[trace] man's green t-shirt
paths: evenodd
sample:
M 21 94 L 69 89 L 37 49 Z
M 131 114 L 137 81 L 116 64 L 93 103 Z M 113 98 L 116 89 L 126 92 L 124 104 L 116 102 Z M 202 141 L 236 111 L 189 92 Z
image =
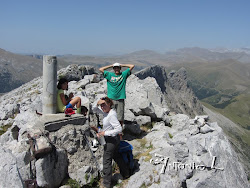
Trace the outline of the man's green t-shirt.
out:
M 117 75 L 113 72 L 104 71 L 104 78 L 108 79 L 107 80 L 107 86 L 108 96 L 109 98 L 114 100 L 125 99 L 126 97 L 125 87 L 126 85 L 126 81 L 128 77 L 131 73 L 129 68 L 128 68 L 119 75 Z

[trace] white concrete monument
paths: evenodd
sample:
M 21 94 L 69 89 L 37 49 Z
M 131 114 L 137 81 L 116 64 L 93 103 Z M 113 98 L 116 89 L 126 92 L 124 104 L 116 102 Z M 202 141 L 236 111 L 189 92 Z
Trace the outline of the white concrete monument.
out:
M 55 114 L 56 112 L 57 106 L 56 102 L 57 98 L 57 88 L 56 90 L 57 82 L 57 60 L 56 56 L 43 55 L 43 103 L 42 108 L 43 106 L 43 115 L 46 114 Z

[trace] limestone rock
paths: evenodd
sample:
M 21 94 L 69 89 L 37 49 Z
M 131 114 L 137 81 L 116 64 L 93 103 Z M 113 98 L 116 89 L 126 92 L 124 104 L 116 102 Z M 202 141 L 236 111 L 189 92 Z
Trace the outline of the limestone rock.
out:
M 176 115 L 171 117 L 171 124 L 175 130 L 180 131 L 181 131 L 187 128 L 188 124 L 189 117 L 186 115 L 182 114 L 178 114 Z
M 35 165 L 36 167 L 36 177 L 38 186 L 43 187 L 57 187 L 61 184 L 62 180 L 66 177 L 67 173 L 68 162 L 66 152 L 63 150 L 57 150 L 36 161 Z
M 177 160 L 177 162 L 179 162 L 183 161 L 183 159 L 189 156 L 189 152 L 188 147 L 184 144 L 177 144 L 174 146 L 174 150 L 175 156 Z
M 162 119 L 167 118 L 165 117 L 169 114 L 170 110 L 168 108 L 161 106 L 155 105 L 157 104 L 152 103 L 153 106 L 155 111 L 156 117 L 158 119 Z
M 200 116 L 195 116 L 194 120 L 195 119 L 196 120 L 200 119 L 204 119 L 205 123 L 206 122 L 209 120 L 209 116 L 207 115 L 198 115 Z
M 141 116 L 136 116 L 136 120 L 137 124 L 141 125 L 139 126 L 144 125 L 151 124 L 151 117 L 149 116 L 145 116 L 139 115 Z
M 196 125 L 192 125 L 192 123 L 189 127 L 189 132 L 191 135 L 195 135 L 199 133 L 199 127 Z
M 80 183 L 81 186 L 85 185 L 89 183 L 90 183 L 90 181 L 98 176 L 98 172 L 93 167 L 89 166 L 84 166 L 82 167 L 75 172 L 70 174 L 70 177 Z
M 0 170 L 0 187 L 22 187 L 22 178 L 26 178 L 21 176 L 19 173 L 19 168 L 17 164 L 17 161 L 15 157 L 10 151 L 8 151 L 1 147 L 1 144 L 0 147 L 0 159 L 1 163 Z
M 51 133 L 51 137 L 55 138 L 54 143 L 57 147 L 66 149 L 68 153 L 68 160 L 69 162 L 68 167 L 68 171 L 70 178 L 74 179 L 80 182 L 82 186 L 90 182 L 91 178 L 95 178 L 98 174 L 96 165 L 94 160 L 89 149 L 86 141 L 84 135 L 85 134 L 88 141 L 91 146 L 92 144 L 95 132 L 89 131 L 87 123 L 81 126 L 67 125 L 63 127 L 59 130 Z M 103 153 L 103 149 L 100 145 L 97 150 L 94 154 L 97 160 L 100 160 L 102 155 Z M 101 164 L 100 161 L 97 163 Z
M 214 130 L 214 129 L 206 124 L 204 126 L 200 128 L 200 133 L 206 134 L 207 133 L 215 131 Z
M 242 136 L 244 135 L 248 135 L 250 133 L 245 130 L 238 125 L 232 122 L 232 121 L 220 114 L 210 110 L 205 107 L 204 106 L 205 112 L 209 115 L 210 123 L 209 121 L 210 126 L 214 128 L 214 126 L 213 124 L 219 125 L 223 130 L 230 142 L 231 143 L 233 143 L 232 146 L 237 153 L 237 154 L 239 157 L 239 161 L 242 163 L 246 173 L 247 173 L 248 177 L 250 177 L 250 165 L 248 157 L 249 156 L 249 145 L 245 144 L 245 143 L 240 141 Z M 228 134 L 231 132 L 233 132 L 233 134 Z
M 157 109 L 157 116 L 154 106 L 160 108 L 165 108 L 167 112 L 168 111 L 167 106 L 160 88 L 154 78 L 149 77 L 143 80 L 138 79 L 136 76 L 132 75 L 128 78 L 127 83 L 127 89 L 126 87 L 127 93 L 127 98 L 125 102 L 125 113 L 129 110 L 135 114 L 133 115 L 147 115 L 154 119 L 156 119 L 158 114 L 158 116 L 162 116 L 163 112 L 159 112 L 159 109 Z
M 147 186 L 148 186 L 153 183 L 153 179 L 154 175 L 152 172 L 154 171 L 155 167 L 149 163 L 147 162 L 142 162 L 140 165 L 140 171 L 139 171 L 129 178 L 128 185 L 127 183 L 126 187 L 142 187 L 142 186 L 147 184 Z M 141 178 L 142 177 L 144 178 Z
M 69 81 L 74 81 L 72 80 L 78 81 L 82 79 L 85 75 L 88 75 L 93 74 L 97 72 L 94 67 L 90 66 L 81 66 L 74 64 L 70 65 L 69 66 L 58 71 L 57 76 L 58 74 L 58 78 L 62 78 L 63 77 L 67 79 Z
M 128 185 L 132 185 L 133 182 L 136 188 L 147 184 L 150 187 L 165 187 L 182 187 L 180 186 L 189 187 L 249 187 L 246 175 L 241 164 L 237 161 L 237 155 L 224 135 L 220 127 L 215 122 L 200 128 L 206 128 L 208 125 L 213 131 L 208 134 L 202 134 L 196 131 L 199 127 L 199 122 L 191 122 L 188 116 L 179 114 L 172 116 L 171 120 L 172 127 L 166 127 L 163 122 L 155 124 L 150 133 L 145 136 L 146 140 L 151 143 L 155 149 L 149 153 L 152 157 L 151 164 L 154 166 L 147 166 L 146 168 L 151 171 L 151 177 L 142 169 L 146 162 L 143 157 L 139 161 L 141 170 L 145 177 L 138 173 L 132 176 L 129 181 Z M 163 161 L 164 157 L 168 157 L 168 162 L 164 174 L 160 174 L 164 164 Z M 190 134 L 190 127 L 195 127 L 195 134 Z M 133 180 L 137 178 L 138 180 L 140 175 L 140 179 L 137 184 Z M 159 177 L 157 184 L 152 180 L 157 179 L 158 175 Z M 154 165 L 153 161 L 157 161 L 162 161 Z M 174 137 L 167 136 L 170 133 Z M 196 165 L 193 168 L 192 165 Z
M 203 109 L 202 106 L 187 83 L 187 75 L 186 71 L 183 67 L 177 71 L 172 71 L 168 74 L 167 75 L 167 70 L 164 66 L 155 65 L 144 69 L 140 71 L 135 74 L 138 78 L 143 79 L 147 78 L 148 77 L 154 77 L 156 80 L 161 90 L 165 97 L 167 103 L 171 111 L 173 111 L 190 115 L 195 115 L 203 113 Z
M 124 115 L 124 120 L 127 121 L 131 122 L 135 121 L 136 117 L 135 117 L 134 113 L 129 110 L 128 109 Z

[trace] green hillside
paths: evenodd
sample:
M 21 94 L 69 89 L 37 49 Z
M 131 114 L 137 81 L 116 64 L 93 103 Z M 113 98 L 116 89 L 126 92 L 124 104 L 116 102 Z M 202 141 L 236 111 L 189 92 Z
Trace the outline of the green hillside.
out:
M 228 117 L 232 120 L 236 122 L 246 129 L 250 130 L 250 94 L 241 94 L 233 98 L 233 102 L 226 106 L 224 109 L 220 110 L 221 113 Z
M 234 60 L 228 60 L 223 62 L 215 63 L 188 63 L 172 66 L 171 69 L 177 69 L 181 67 L 185 67 L 188 73 L 189 83 L 196 95 L 201 101 L 209 104 L 212 106 L 225 116 L 241 126 L 246 129 L 250 130 L 250 92 L 250 66 L 247 64 L 240 63 Z

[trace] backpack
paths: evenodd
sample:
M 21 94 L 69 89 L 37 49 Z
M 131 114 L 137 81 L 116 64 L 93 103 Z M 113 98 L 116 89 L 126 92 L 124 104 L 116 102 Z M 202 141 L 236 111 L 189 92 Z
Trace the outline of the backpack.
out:
M 124 161 L 129 168 L 129 172 L 131 176 L 132 175 L 134 167 L 134 160 L 132 152 L 133 148 L 133 146 L 127 142 L 125 141 L 120 141 L 119 150 L 117 151 L 121 154 Z

